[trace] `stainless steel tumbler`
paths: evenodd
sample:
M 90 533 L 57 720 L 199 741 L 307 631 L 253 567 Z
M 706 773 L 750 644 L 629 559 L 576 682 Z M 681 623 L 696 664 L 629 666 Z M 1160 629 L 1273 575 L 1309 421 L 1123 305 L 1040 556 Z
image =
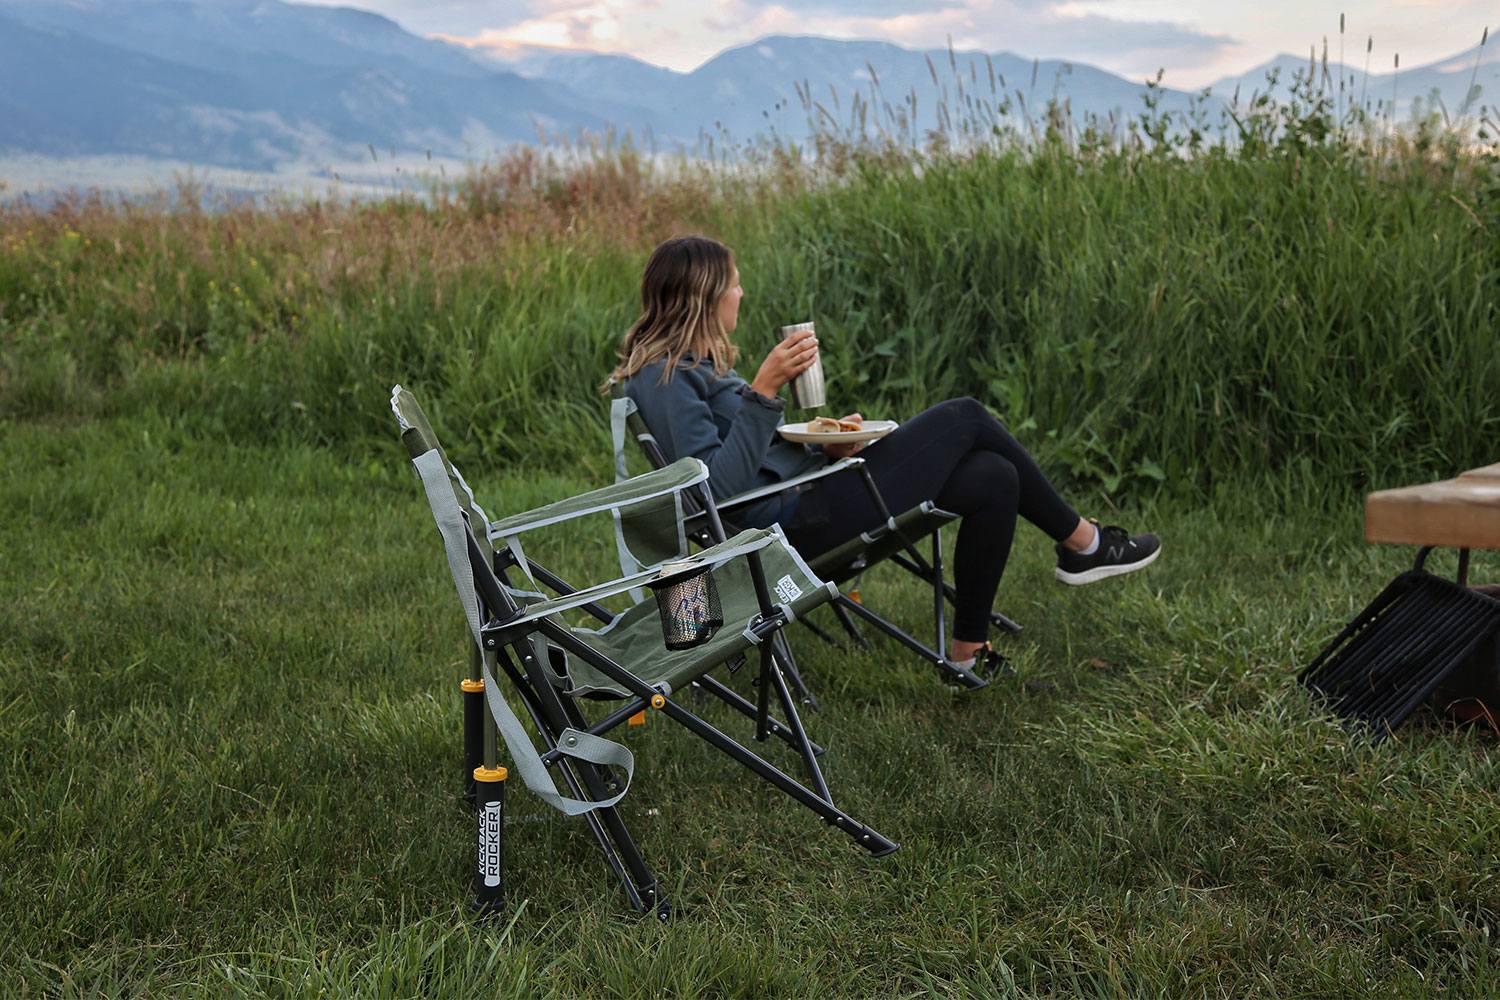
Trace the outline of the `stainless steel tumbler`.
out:
M 789 384 L 792 408 L 805 409 L 820 407 L 826 404 L 826 388 L 820 355 L 808 369 L 797 375 Z M 814 331 L 814 322 L 805 322 L 782 327 L 781 332 L 784 339 L 794 333 L 802 331 Z

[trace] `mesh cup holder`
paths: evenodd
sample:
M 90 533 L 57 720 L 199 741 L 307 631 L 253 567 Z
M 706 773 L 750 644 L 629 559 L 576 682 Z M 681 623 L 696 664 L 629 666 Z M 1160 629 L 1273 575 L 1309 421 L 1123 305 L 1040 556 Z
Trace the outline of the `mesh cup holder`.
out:
M 654 593 L 666 647 L 670 650 L 690 649 L 710 640 L 724 623 L 722 608 L 713 575 L 706 564 L 675 563 L 666 565 L 658 575 L 658 580 L 648 584 Z M 684 571 L 696 567 L 697 571 L 683 575 Z

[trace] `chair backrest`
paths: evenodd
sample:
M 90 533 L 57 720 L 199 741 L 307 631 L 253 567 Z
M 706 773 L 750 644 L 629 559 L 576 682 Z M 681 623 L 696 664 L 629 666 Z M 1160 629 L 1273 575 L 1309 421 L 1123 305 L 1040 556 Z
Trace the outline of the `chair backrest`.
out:
M 449 461 L 418 402 L 398 384 L 392 388 L 391 406 L 400 426 L 402 439 L 422 480 L 435 521 L 443 538 L 449 567 L 468 622 L 474 649 L 484 649 L 478 659 L 482 674 L 484 696 L 492 722 L 503 737 L 517 771 L 528 788 L 551 805 L 571 816 L 614 805 L 626 793 L 634 770 L 633 756 L 623 745 L 571 729 L 562 730 L 562 739 L 573 741 L 558 750 L 568 756 L 606 766 L 620 766 L 626 771 L 625 788 L 612 797 L 591 802 L 561 794 L 521 722 L 504 698 L 492 666 L 496 654 L 482 643 L 481 633 L 491 615 L 507 619 L 521 613 L 521 602 L 492 564 L 493 550 L 489 542 L 489 521 L 461 475 Z
M 612 425 L 615 429 L 615 455 L 617 466 L 617 481 L 624 477 L 619 473 L 623 470 L 624 454 L 624 434 L 620 433 L 620 429 L 626 430 L 653 468 L 661 468 L 669 464 L 659 444 L 637 409 L 633 401 L 627 396 L 623 385 L 619 380 L 611 378 L 608 383 L 611 399 L 611 413 Z
M 632 439 L 653 469 L 661 469 L 669 463 L 660 445 L 619 380 L 611 378 L 608 383 L 611 399 L 611 427 L 617 483 L 628 477 L 628 457 L 626 453 L 626 437 Z M 722 540 L 726 529 L 733 530 L 728 525 L 720 523 L 715 531 L 714 519 L 708 517 L 706 504 L 695 494 L 690 493 L 683 496 L 683 516 L 686 535 L 701 548 Z M 626 565 L 622 560 L 622 571 L 626 571 Z
M 435 451 L 442 463 L 459 506 L 469 517 L 471 532 L 488 558 L 494 554 L 487 535 L 488 518 L 475 499 L 473 493 L 440 444 L 423 409 L 412 395 L 398 384 L 392 388 L 391 407 L 401 429 L 401 437 L 411 459 L 416 460 L 430 451 Z
M 391 407 L 400 425 L 402 441 L 414 462 L 431 452 L 441 461 L 451 489 L 488 564 L 497 568 L 495 553 L 503 553 L 507 566 L 513 563 L 534 587 L 536 581 L 522 547 L 522 535 L 534 529 L 596 511 L 611 514 L 622 573 L 628 575 L 687 557 L 689 547 L 684 525 L 694 514 L 703 510 L 707 499 L 706 468 L 698 460 L 686 459 L 656 468 L 656 475 L 561 500 L 525 514 L 491 521 L 442 447 L 425 412 L 411 393 L 399 385 L 392 388 Z M 540 596 L 535 591 L 513 588 L 502 572 L 494 575 L 516 604 L 528 604 Z M 632 597 L 639 602 L 643 594 L 633 591 Z M 635 422 L 649 436 L 638 416 Z

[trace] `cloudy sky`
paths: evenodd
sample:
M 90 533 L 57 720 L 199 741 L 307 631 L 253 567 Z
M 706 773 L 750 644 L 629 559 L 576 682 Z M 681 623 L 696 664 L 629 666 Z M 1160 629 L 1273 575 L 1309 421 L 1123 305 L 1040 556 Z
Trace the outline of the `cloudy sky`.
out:
M 1193 88 L 1248 69 L 1281 52 L 1301 54 L 1327 37 L 1332 57 L 1338 56 L 1340 16 L 1345 15 L 1344 45 L 1350 65 L 1363 65 L 1367 39 L 1374 38 L 1370 69 L 1387 72 L 1398 53 L 1403 67 L 1419 66 L 1477 45 L 1486 26 L 1500 29 L 1500 0 L 1217 0 L 809 0 L 311 0 L 360 7 L 387 15 L 412 32 L 498 47 L 524 43 L 622 53 L 686 72 L 719 52 L 769 34 L 813 34 L 831 37 L 880 39 L 915 48 L 941 47 L 950 35 L 956 47 L 1086 62 L 1137 80 L 1165 68 L 1167 85 Z

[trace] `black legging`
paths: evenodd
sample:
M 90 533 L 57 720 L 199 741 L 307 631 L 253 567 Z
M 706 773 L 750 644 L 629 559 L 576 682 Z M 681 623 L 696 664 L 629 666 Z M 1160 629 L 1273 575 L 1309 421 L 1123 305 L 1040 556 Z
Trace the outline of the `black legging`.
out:
M 961 516 L 952 568 L 957 597 L 952 634 L 957 641 L 983 642 L 988 632 L 989 616 L 1011 547 L 1018 513 L 1058 542 L 1068 538 L 1078 526 L 1079 514 L 1062 499 L 1026 450 L 981 403 L 971 397 L 949 400 L 925 410 L 859 453 L 893 516 L 929 500 Z M 857 471 L 847 470 L 822 481 L 804 497 L 784 527 L 791 543 L 807 556 L 816 555 L 879 525 L 882 521 Z

